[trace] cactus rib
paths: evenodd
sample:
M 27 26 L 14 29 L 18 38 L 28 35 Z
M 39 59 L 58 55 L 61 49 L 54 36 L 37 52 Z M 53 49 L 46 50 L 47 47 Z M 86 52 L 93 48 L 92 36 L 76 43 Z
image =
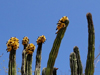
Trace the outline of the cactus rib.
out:
M 27 46 L 27 45 L 28 44 L 24 45 L 24 49 L 22 53 L 22 62 L 21 71 L 21 75 L 26 75 L 26 70 L 25 72 L 26 66 L 26 59 L 27 57 L 26 50 L 25 50 Z
M 75 55 L 76 53 L 77 65 L 77 75 L 83 75 L 83 71 L 82 64 L 80 57 L 79 49 L 76 45 L 74 48 L 74 50 L 73 48 Z
M 70 55 L 70 65 L 71 71 L 71 75 L 77 75 L 77 62 L 76 55 L 73 51 Z
M 59 29 L 57 33 L 56 39 L 54 41 L 53 46 L 49 55 L 49 58 L 47 64 L 46 75 L 52 75 L 53 67 L 55 63 L 55 61 L 57 57 L 59 49 L 61 42 L 61 41 L 64 36 L 64 34 L 69 23 L 68 17 L 65 18 L 67 18 L 65 22 L 63 23 L 65 23 L 65 27 Z
M 16 50 L 11 49 L 13 50 L 10 51 L 9 60 L 9 66 L 8 75 L 16 75 Z
M 36 61 L 35 70 L 35 74 L 33 75 L 40 75 L 41 62 L 41 55 L 42 47 L 42 43 L 39 43 L 38 46 L 37 50 Z
M 95 36 L 94 27 L 92 19 L 92 17 L 91 13 L 87 13 L 86 17 L 87 15 L 88 27 L 88 52 L 86 64 L 85 75 L 93 75 L 94 73 L 94 58 L 95 44 Z

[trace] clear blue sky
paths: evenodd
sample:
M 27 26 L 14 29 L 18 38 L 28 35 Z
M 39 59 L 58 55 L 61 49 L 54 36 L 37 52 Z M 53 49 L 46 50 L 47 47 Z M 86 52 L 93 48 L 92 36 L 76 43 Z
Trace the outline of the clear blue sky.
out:
M 57 72 L 58 75 L 70 75 L 70 67 L 69 56 L 72 51 L 73 53 L 73 48 L 74 46 L 78 46 L 80 51 L 81 58 L 83 66 L 83 70 L 85 70 L 86 61 L 87 57 L 88 47 L 88 30 L 87 26 L 88 26 L 86 17 L 86 13 L 91 12 L 92 14 L 95 31 L 95 57 L 97 56 L 100 51 L 100 24 L 99 26 L 100 20 L 100 2 L 99 0 L 93 1 L 95 0 L 86 0 L 82 1 L 76 0 L 75 1 L 69 0 L 48 0 L 50 1 L 44 0 L 20 0 L 0 0 L 0 43 L 0 56 L 3 52 L 4 54 L 0 59 L 0 66 L 1 72 L 0 70 L 0 75 L 5 75 L 5 73 L 3 67 L 4 65 L 7 69 L 8 67 L 8 63 L 9 53 L 6 52 L 6 43 L 10 38 L 11 37 L 16 37 L 19 39 L 20 45 L 18 50 L 17 51 L 16 56 L 16 61 L 20 69 L 22 62 L 22 53 L 23 47 L 21 43 L 24 36 L 26 36 L 30 39 L 30 43 L 31 43 L 35 44 L 36 48 L 34 53 L 33 54 L 33 58 L 32 69 L 34 72 L 35 68 L 35 62 L 37 46 L 36 41 L 38 37 L 38 36 L 45 35 L 45 36 L 47 39 L 42 48 L 42 53 L 41 70 L 45 67 L 47 66 L 48 57 L 53 44 L 53 42 L 56 36 L 56 25 L 59 19 L 63 16 L 68 16 L 70 22 L 68 27 L 67 28 L 65 35 L 61 43 L 58 56 L 55 63 L 55 67 L 59 68 Z M 94 75 L 100 75 L 100 62 L 97 63 L 96 66 Z M 100 57 L 98 57 L 98 58 L 95 62 L 100 59 Z M 5 60 L 5 62 L 2 61 Z M 1 64 L 2 62 L 2 66 Z

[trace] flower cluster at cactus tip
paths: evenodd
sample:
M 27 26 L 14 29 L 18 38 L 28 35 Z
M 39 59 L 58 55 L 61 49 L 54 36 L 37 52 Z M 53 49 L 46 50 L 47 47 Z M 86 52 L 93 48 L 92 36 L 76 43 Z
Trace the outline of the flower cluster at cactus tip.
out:
M 44 43 L 46 39 L 47 38 L 43 35 L 41 36 L 39 36 L 36 42 L 38 43 L 36 44 L 43 43 Z
M 68 17 L 66 16 L 64 16 L 58 21 L 56 30 L 59 30 L 55 33 L 59 33 L 57 32 L 62 28 L 66 27 L 65 22 L 67 19 L 68 21 Z
M 32 55 L 35 49 L 35 45 L 31 43 L 27 45 L 29 46 L 26 47 L 26 53 Z
M 27 36 L 23 38 L 22 43 L 24 45 L 29 43 L 29 40 Z
M 15 37 L 11 37 L 6 44 L 7 46 L 7 50 L 6 48 L 7 52 L 10 52 L 12 50 L 17 50 L 19 47 L 19 39 L 18 39 Z

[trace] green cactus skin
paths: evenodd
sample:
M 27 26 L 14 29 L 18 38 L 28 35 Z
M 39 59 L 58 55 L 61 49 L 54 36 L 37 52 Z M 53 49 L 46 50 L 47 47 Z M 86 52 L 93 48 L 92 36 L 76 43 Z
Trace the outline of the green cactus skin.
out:
M 46 67 L 44 67 L 42 71 L 42 75 L 46 75 Z
M 32 56 L 34 55 L 28 54 L 27 55 L 26 66 L 26 68 L 25 72 L 26 70 L 26 75 L 32 75 Z
M 73 51 L 70 55 L 70 65 L 71 71 L 71 75 L 77 75 L 77 60 L 76 55 Z
M 36 62 L 34 75 L 40 75 L 41 62 L 41 55 L 42 47 L 42 43 L 39 43 L 38 45 L 36 58 Z
M 75 54 L 76 54 L 77 64 L 77 75 L 83 75 L 83 71 L 82 64 L 80 57 L 79 49 L 76 45 L 73 49 Z
M 9 60 L 9 65 L 8 68 L 9 66 L 8 75 L 16 75 L 16 50 L 11 49 L 13 50 L 10 51 Z
M 26 61 L 27 55 L 25 50 L 27 46 L 27 44 L 25 44 L 24 47 L 24 49 L 22 53 L 22 62 L 21 71 L 21 75 L 26 75 L 25 68 L 26 70 Z
M 95 44 L 95 34 L 94 27 L 92 19 L 92 17 L 91 13 L 87 13 L 86 17 L 87 15 L 88 27 L 88 52 L 86 64 L 85 75 L 94 75 L 94 58 Z
M 53 70 L 52 75 L 57 75 L 57 72 L 58 68 L 54 67 Z M 42 73 L 42 75 L 46 75 L 46 68 L 43 68 Z
M 49 55 L 49 58 L 47 64 L 46 75 L 52 75 L 53 67 L 55 63 L 56 58 L 58 54 L 59 49 L 61 41 L 64 36 L 64 34 L 69 23 L 69 20 L 66 20 L 65 23 L 66 27 L 63 28 L 58 31 L 56 38 L 54 41 L 53 46 Z

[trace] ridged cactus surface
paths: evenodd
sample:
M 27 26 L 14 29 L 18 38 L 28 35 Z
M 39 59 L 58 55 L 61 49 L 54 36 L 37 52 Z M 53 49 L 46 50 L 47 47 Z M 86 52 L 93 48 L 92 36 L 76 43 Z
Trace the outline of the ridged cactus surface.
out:
M 16 51 L 19 47 L 19 40 L 15 37 L 11 37 L 6 44 L 7 46 L 7 52 L 10 52 L 9 57 L 9 63 L 8 67 L 9 67 L 8 71 L 8 75 L 16 75 Z
M 87 16 L 88 26 L 88 52 L 86 64 L 85 75 L 94 75 L 94 59 L 95 45 L 95 34 L 94 27 L 92 19 L 92 17 L 91 13 L 87 13 L 86 18 Z
M 71 71 L 71 75 L 77 75 L 77 66 L 78 68 L 77 64 L 77 60 L 76 55 L 73 51 L 70 55 L 70 65 Z
M 21 75 L 26 75 L 26 70 L 25 72 L 26 66 L 26 58 L 27 60 L 26 48 L 29 43 L 29 41 L 28 37 L 24 37 L 22 41 L 22 43 L 24 47 L 24 48 L 22 52 L 22 62 L 21 71 Z
M 42 43 L 44 43 L 46 39 L 44 35 L 43 35 L 39 37 L 38 37 L 37 41 L 36 41 L 38 46 L 37 51 L 36 58 L 36 62 L 34 75 L 40 75 L 41 69 L 40 71 L 41 67 L 41 57 L 42 47 Z
M 55 61 L 57 57 L 59 49 L 61 42 L 61 41 L 64 36 L 64 34 L 69 23 L 68 17 L 66 16 L 65 16 L 61 18 L 58 23 L 57 28 L 58 31 L 56 32 L 57 34 L 56 39 L 54 41 L 53 46 L 49 55 L 49 58 L 47 64 L 46 75 L 52 75 L 53 67 L 55 63 Z M 63 22 L 64 24 L 65 25 L 62 24 Z M 59 26 L 59 27 L 58 28 L 58 26 Z
M 26 62 L 26 69 L 25 72 L 26 70 L 26 75 L 32 75 L 32 59 L 33 53 L 35 49 L 35 45 L 31 43 L 27 45 L 26 50 L 27 55 Z
M 75 55 L 76 53 L 77 65 L 77 75 L 83 75 L 83 70 L 82 63 L 80 57 L 79 49 L 76 45 L 74 48 L 74 50 L 73 48 Z

